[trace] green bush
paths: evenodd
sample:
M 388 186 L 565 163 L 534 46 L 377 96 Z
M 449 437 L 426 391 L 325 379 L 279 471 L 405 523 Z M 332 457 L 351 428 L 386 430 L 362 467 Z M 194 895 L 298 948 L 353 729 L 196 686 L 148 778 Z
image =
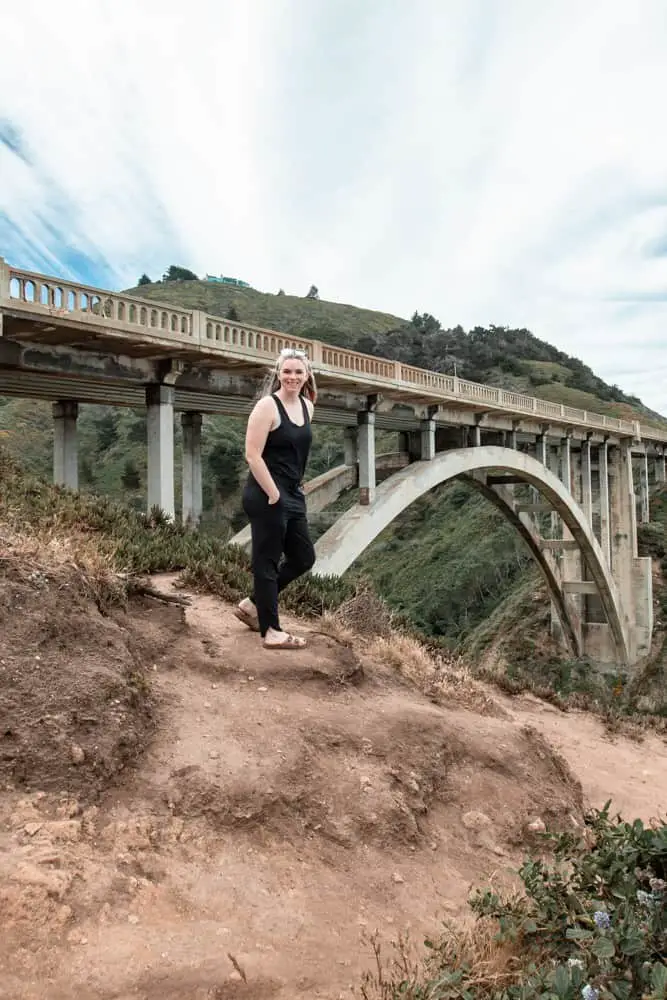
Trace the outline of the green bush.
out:
M 583 837 L 570 834 L 544 835 L 554 849 L 551 863 L 535 857 L 528 858 L 519 870 L 524 892 L 508 898 L 489 890 L 476 893 L 469 902 L 477 920 L 474 930 L 467 935 L 452 929 L 437 942 L 426 942 L 429 953 L 421 972 L 407 974 L 409 963 L 402 962 L 386 975 L 381 968 L 375 977 L 367 977 L 361 993 L 368 1000 L 374 997 L 391 1000 L 581 1000 L 666 1000 L 667 988 L 667 825 L 656 822 L 647 828 L 640 819 L 632 823 L 610 819 L 608 805 L 588 817 Z M 489 925 L 496 932 L 489 938 Z

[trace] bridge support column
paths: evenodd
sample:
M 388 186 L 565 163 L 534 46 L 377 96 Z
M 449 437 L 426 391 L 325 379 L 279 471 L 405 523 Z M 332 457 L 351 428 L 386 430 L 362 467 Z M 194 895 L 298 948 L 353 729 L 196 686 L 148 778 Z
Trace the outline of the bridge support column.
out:
M 606 441 L 599 446 L 598 455 L 599 477 L 600 517 L 600 542 L 604 558 L 611 567 L 610 504 L 609 481 L 609 464 L 608 445 Z
M 637 557 L 636 497 L 634 491 L 631 442 L 625 440 L 620 447 L 609 448 L 610 518 L 610 535 L 612 558 L 612 572 L 618 591 L 627 626 L 630 663 L 649 652 L 653 623 L 651 559 Z
M 372 504 L 374 498 L 376 483 L 375 452 L 375 412 L 368 410 L 357 413 L 358 425 L 358 433 L 359 489 L 359 504 L 368 505 Z
M 54 423 L 53 478 L 55 484 L 65 486 L 75 490 L 78 489 L 78 453 L 77 432 L 78 402 L 69 400 L 63 400 L 53 404 L 52 410 Z
M 425 419 L 420 422 L 420 452 L 421 460 L 430 461 L 435 458 L 436 450 L 436 444 L 435 437 L 436 425 L 434 419 Z
M 173 387 L 164 385 L 150 385 L 146 389 L 148 458 L 147 465 L 147 504 L 149 512 L 154 507 L 158 507 L 173 519 L 175 515 L 174 490 L 174 391 Z
M 591 442 L 588 437 L 582 444 L 581 449 L 581 492 L 582 508 L 586 516 L 588 523 L 592 525 L 592 481 Z
M 546 434 L 542 434 L 537 437 L 536 444 L 536 459 L 546 467 L 548 467 L 548 440 Z
M 560 457 L 561 471 L 560 477 L 569 492 L 572 492 L 572 476 L 571 453 L 571 438 L 568 436 L 561 439 Z
M 667 481 L 665 453 L 664 452 L 655 458 L 655 463 L 654 467 L 655 471 L 655 480 L 656 484 L 663 484 Z
M 581 553 L 578 547 L 571 547 L 573 537 L 567 526 L 562 521 L 560 532 L 562 540 L 571 544 L 564 546 L 560 558 L 560 571 L 562 581 L 574 581 L 582 579 L 582 562 Z M 558 476 L 568 491 L 573 494 L 573 479 L 571 439 L 569 435 L 560 439 L 557 457 Z M 582 602 L 582 595 L 569 592 L 566 599 L 575 609 L 577 618 L 581 620 Z M 562 635 L 562 631 L 558 617 L 552 608 L 552 634 L 559 639 Z
M 201 443 L 202 414 L 197 412 L 183 412 L 181 417 L 183 445 L 182 466 L 182 523 L 192 528 L 197 528 L 201 519 L 203 507 Z
M 649 501 L 648 456 L 645 454 L 640 456 L 639 465 L 639 482 L 640 504 L 640 522 L 643 524 L 649 523 L 650 518 Z
M 358 457 L 358 447 L 357 443 L 358 435 L 358 429 L 351 427 L 345 427 L 343 444 L 344 454 L 344 463 L 346 466 L 353 467 L 357 465 Z

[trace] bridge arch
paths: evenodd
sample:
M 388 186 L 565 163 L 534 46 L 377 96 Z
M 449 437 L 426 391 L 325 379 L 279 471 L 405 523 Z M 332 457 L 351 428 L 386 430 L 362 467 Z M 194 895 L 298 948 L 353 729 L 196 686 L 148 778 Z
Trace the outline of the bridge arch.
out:
M 345 513 L 319 540 L 316 546 L 317 560 L 312 572 L 318 575 L 342 575 L 377 536 L 409 505 L 436 486 L 453 479 L 462 477 L 468 479 L 495 503 L 527 542 L 544 577 L 561 622 L 565 636 L 575 652 L 581 651 L 580 626 L 573 608 L 566 599 L 559 576 L 552 562 L 540 547 L 538 538 L 523 518 L 493 490 L 485 485 L 485 480 L 480 474 L 491 471 L 511 474 L 521 481 L 533 487 L 561 518 L 576 542 L 593 578 L 613 639 L 619 662 L 629 663 L 627 626 L 616 585 L 586 516 L 564 484 L 540 462 L 526 454 L 499 446 L 478 446 L 470 448 L 453 449 L 437 455 L 432 460 L 415 462 L 393 475 L 376 489 L 373 504 L 366 506 L 357 504 Z

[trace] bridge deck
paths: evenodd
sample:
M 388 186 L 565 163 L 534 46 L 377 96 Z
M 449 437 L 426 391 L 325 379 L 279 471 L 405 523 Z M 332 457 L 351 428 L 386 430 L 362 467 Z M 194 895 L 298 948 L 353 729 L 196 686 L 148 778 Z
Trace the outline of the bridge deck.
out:
M 238 375 L 264 373 L 281 349 L 288 346 L 307 351 L 321 388 L 367 395 L 381 393 L 384 398 L 408 404 L 428 404 L 542 420 L 567 426 L 607 431 L 614 434 L 667 443 L 667 427 L 662 429 L 561 404 L 368 355 L 313 340 L 233 322 L 215 315 L 81 285 L 10 267 L 0 257 L 0 333 L 16 342 L 75 346 L 79 349 L 153 360 L 167 358 Z

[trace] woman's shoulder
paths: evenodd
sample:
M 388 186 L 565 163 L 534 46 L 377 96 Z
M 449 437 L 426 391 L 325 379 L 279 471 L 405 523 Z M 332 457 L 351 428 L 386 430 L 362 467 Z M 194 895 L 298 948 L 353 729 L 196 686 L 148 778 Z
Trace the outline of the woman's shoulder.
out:
M 277 409 L 276 403 L 274 397 L 271 395 L 267 395 L 261 397 L 255 404 L 252 411 L 252 414 L 256 414 L 260 416 L 271 417 L 275 416 Z

